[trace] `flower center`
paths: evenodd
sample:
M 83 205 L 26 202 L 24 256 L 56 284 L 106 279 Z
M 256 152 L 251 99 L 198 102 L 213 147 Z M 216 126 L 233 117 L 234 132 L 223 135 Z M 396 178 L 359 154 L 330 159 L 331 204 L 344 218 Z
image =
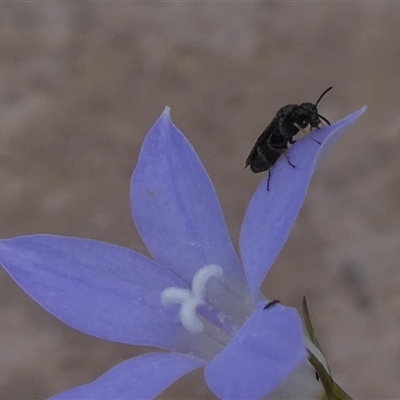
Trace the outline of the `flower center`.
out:
M 191 333 L 201 333 L 204 329 L 204 325 L 198 316 L 196 310 L 198 306 L 205 304 L 205 297 L 206 285 L 210 278 L 215 277 L 221 277 L 223 274 L 223 269 L 219 265 L 213 264 L 205 265 L 196 272 L 193 278 L 191 290 L 177 287 L 169 287 L 163 290 L 160 297 L 163 304 L 176 303 L 181 305 L 179 313 L 180 320 L 183 326 Z

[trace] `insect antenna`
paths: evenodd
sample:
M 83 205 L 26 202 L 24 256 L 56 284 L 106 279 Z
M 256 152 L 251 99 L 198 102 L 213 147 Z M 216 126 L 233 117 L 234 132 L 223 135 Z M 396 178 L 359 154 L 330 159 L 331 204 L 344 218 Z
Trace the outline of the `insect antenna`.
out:
M 330 126 L 331 124 L 330 123 L 326 118 L 319 114 L 317 114 L 318 116 L 319 117 L 323 120 Z
M 322 93 L 315 104 L 316 107 L 320 101 L 326 93 L 330 91 L 333 87 L 331 86 Z

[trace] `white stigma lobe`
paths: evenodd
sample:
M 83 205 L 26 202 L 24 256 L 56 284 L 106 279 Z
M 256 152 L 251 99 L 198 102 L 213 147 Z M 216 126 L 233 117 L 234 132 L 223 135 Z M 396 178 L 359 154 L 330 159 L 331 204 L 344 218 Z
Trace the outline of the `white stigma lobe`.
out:
M 193 278 L 191 290 L 177 287 L 169 287 L 163 290 L 160 297 L 163 304 L 177 303 L 181 305 L 179 316 L 182 324 L 190 333 L 199 333 L 203 331 L 204 326 L 196 313 L 196 308 L 200 305 L 205 303 L 205 298 L 206 284 L 210 278 L 223 276 L 223 269 L 219 265 L 213 264 L 209 265 L 205 265 L 196 272 Z

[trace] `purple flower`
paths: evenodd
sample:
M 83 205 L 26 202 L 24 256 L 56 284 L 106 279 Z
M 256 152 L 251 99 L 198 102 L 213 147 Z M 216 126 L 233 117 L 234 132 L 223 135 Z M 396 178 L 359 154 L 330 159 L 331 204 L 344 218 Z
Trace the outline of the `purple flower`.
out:
M 265 310 L 266 300 L 259 290 L 264 278 L 285 242 L 303 201 L 313 172 L 322 156 L 337 138 L 363 113 L 363 109 L 332 125 L 312 133 L 321 145 L 307 138 L 300 140 L 288 151 L 294 170 L 282 156 L 272 171 L 271 190 L 267 192 L 264 178 L 248 206 L 240 237 L 240 261 L 231 242 L 214 188 L 196 153 L 182 134 L 172 123 L 167 107 L 145 139 L 131 183 L 131 203 L 134 222 L 154 261 L 126 248 L 94 240 L 46 235 L 21 236 L 0 241 L 0 262 L 18 285 L 45 309 L 72 327 L 90 335 L 117 342 L 156 347 L 165 350 L 136 357 L 119 364 L 93 382 L 70 390 L 54 397 L 60 399 L 152 399 L 180 377 L 197 368 L 204 367 L 206 381 L 213 392 L 222 399 L 256 399 L 273 394 L 274 398 L 293 396 L 304 397 L 322 391 L 307 357 L 306 346 L 314 352 L 318 352 L 304 337 L 300 318 L 295 310 L 277 304 Z

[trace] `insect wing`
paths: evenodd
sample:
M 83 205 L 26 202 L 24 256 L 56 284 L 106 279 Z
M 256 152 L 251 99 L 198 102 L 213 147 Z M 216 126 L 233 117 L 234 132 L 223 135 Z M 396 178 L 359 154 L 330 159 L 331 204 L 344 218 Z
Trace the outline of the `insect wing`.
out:
M 266 144 L 268 139 L 278 127 L 278 117 L 275 117 L 271 122 L 264 130 L 258 138 L 249 155 L 246 160 L 246 164 L 245 167 L 251 166 L 256 161 L 259 156 L 258 147 L 262 147 Z

